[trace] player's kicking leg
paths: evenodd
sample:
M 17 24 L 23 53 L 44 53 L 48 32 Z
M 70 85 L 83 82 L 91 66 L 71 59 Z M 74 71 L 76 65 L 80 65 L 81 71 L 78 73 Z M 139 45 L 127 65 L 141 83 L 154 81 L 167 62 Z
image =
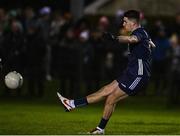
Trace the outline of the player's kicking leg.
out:
M 57 94 L 62 103 L 66 109 L 67 111 L 71 111 L 73 109 L 77 107 L 84 106 L 91 103 L 95 103 L 106 98 L 106 102 L 104 110 L 103 117 L 100 122 L 98 126 L 96 128 L 89 132 L 91 134 L 104 134 L 104 129 L 115 107 L 116 102 L 121 99 L 125 97 L 127 97 L 126 93 L 121 90 L 120 89 L 117 81 L 113 81 L 113 82 L 105 86 L 98 91 L 92 94 L 91 94 L 84 98 L 74 100 L 70 100 L 62 96 L 58 93 Z
M 94 93 L 89 95 L 86 97 L 79 99 L 71 100 L 64 97 L 58 92 L 57 91 L 57 95 L 61 102 L 64 106 L 66 109 L 66 111 L 70 111 L 75 108 L 78 107 L 84 106 L 89 104 L 91 103 L 95 103 L 104 99 L 113 92 L 118 85 L 119 84 L 115 81 L 113 81 L 113 82 L 103 87 L 98 91 Z

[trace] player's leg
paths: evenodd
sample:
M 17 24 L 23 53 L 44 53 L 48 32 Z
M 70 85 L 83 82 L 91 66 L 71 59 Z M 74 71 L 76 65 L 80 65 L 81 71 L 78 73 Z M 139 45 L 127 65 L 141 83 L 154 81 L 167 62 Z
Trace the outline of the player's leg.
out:
M 101 89 L 94 93 L 89 95 L 86 97 L 80 99 L 70 100 L 62 96 L 58 93 L 57 94 L 59 98 L 67 110 L 67 111 L 71 111 L 70 110 L 75 108 L 76 107 L 84 106 L 91 103 L 95 103 L 102 100 L 108 96 L 113 93 L 113 91 L 118 87 L 118 83 L 115 79 L 114 81 L 107 85 L 101 88 Z
M 91 103 L 95 103 L 104 99 L 108 96 L 114 92 L 114 90 L 118 87 L 118 83 L 115 79 L 114 81 L 107 85 L 103 87 L 99 90 L 98 91 L 87 96 L 87 100 L 89 104 Z
M 104 130 L 108 121 L 110 118 L 115 108 L 117 102 L 122 99 L 126 98 L 128 95 L 118 87 L 113 91 L 113 93 L 108 96 L 107 97 L 105 104 L 104 110 L 103 112 L 103 116 L 98 126 L 99 127 L 97 127 L 90 132 L 92 134 L 104 134 Z
M 107 120 L 110 118 L 114 110 L 115 106 L 118 101 L 123 99 L 127 97 L 128 97 L 128 95 L 118 87 L 117 87 L 113 93 L 107 97 L 105 104 L 104 110 L 103 113 L 103 118 Z

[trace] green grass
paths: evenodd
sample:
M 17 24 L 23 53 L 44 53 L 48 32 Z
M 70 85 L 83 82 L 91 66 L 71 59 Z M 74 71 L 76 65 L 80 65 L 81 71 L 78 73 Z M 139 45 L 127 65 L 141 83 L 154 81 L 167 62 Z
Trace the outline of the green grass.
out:
M 63 134 L 83 134 L 93 128 L 98 124 L 102 114 L 103 106 L 102 104 L 95 104 L 69 112 L 64 112 L 63 108 L 56 99 L 52 103 L 48 102 L 44 99 L 38 100 L 39 99 L 27 100 L 29 99 L 23 100 L 13 99 L 9 100 L 5 99 L 0 101 L 0 134 L 6 135 L 17 134 L 21 134 L 25 135 L 30 134 L 56 135 Z M 148 97 L 144 98 L 139 96 L 140 97 L 133 97 L 123 101 L 118 104 L 114 113 L 107 126 L 106 130 L 106 134 L 118 134 L 122 135 L 126 134 L 130 135 L 131 134 L 140 134 L 144 135 L 147 134 L 151 135 L 158 134 L 164 135 L 165 134 L 171 135 L 180 134 L 180 109 L 168 109 L 165 104 L 163 99 L 154 98 Z

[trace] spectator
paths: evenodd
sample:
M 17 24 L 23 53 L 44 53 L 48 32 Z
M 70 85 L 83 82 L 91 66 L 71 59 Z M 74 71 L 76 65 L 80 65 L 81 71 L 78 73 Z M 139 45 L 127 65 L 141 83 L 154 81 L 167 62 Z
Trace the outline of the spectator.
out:
M 12 20 L 10 20 L 10 24 L 9 26 L 10 30 L 5 32 L 4 34 L 3 45 L 2 44 L 4 66 L 3 71 L 4 69 L 3 73 L 6 74 L 9 72 L 14 70 L 22 74 L 24 73 L 24 39 L 23 34 L 22 25 L 18 20 L 14 19 Z M 18 89 L 16 94 L 20 96 L 21 93 L 21 89 Z M 7 95 L 9 91 L 8 89 L 7 89 L 6 90 Z
M 179 93 L 180 87 L 180 83 L 179 85 L 180 81 L 180 48 L 179 39 L 177 35 L 178 34 L 174 34 L 171 38 L 170 41 L 171 39 L 172 52 L 171 67 L 170 76 L 171 74 L 170 79 L 170 86 L 168 96 L 168 105 L 169 103 L 172 107 L 172 105 L 176 105 L 180 104 L 180 91 Z
M 79 43 L 81 47 L 82 51 L 83 67 L 83 78 L 85 82 L 86 90 L 92 90 L 93 86 L 93 71 L 92 73 L 93 66 L 94 54 L 94 50 L 92 45 L 89 41 L 90 32 L 89 30 L 85 30 L 81 32 L 79 38 Z
M 167 70 L 169 69 L 168 65 L 169 61 L 169 57 L 170 45 L 168 38 L 167 38 L 165 30 L 161 28 L 160 27 L 158 31 L 157 29 L 157 35 L 155 39 L 154 38 L 154 42 L 156 46 L 156 47 L 153 52 L 153 58 L 152 71 L 153 81 L 155 85 L 156 95 L 159 95 L 164 93 L 167 83 Z
M 42 97 L 44 94 L 44 89 L 45 71 L 45 64 L 46 46 L 45 46 L 46 44 L 40 32 L 39 34 L 39 28 L 36 24 L 32 23 L 34 24 L 29 25 L 27 32 L 26 39 L 26 44 L 25 42 L 26 50 L 26 63 L 27 61 L 26 67 L 26 71 L 28 83 L 28 91 L 31 97 L 37 96 Z

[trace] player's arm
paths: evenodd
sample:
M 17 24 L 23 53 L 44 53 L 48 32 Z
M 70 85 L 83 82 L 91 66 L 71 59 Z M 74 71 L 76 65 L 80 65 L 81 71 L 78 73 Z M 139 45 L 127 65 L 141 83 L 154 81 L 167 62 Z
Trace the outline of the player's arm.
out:
M 139 41 L 137 37 L 138 36 L 132 35 L 130 36 L 117 36 L 117 40 L 122 43 L 135 43 L 139 42 Z
M 111 41 L 117 41 L 123 43 L 135 43 L 139 42 L 139 38 L 138 40 L 137 36 L 133 35 L 129 36 L 119 36 L 115 37 L 115 36 L 108 32 L 104 32 L 103 34 L 103 38 L 106 40 Z

